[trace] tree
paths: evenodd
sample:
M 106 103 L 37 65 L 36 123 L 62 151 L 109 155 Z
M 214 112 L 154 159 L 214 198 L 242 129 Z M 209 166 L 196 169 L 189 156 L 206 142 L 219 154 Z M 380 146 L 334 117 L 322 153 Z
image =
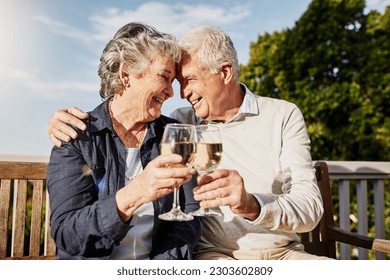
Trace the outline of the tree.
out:
M 314 0 L 293 28 L 259 36 L 258 41 L 250 45 L 250 59 L 247 65 L 241 65 L 241 80 L 256 94 L 286 99 L 297 104 L 305 116 L 308 130 L 312 143 L 312 155 L 314 159 L 333 160 L 388 160 L 390 156 L 390 119 L 389 115 L 390 65 L 390 45 L 389 41 L 390 19 L 390 8 L 382 15 L 374 11 L 364 15 L 365 0 Z

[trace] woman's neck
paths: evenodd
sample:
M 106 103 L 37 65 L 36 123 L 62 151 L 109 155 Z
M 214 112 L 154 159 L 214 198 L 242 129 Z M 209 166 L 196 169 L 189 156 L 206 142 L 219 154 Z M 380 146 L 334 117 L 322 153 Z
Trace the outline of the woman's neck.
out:
M 126 148 L 139 148 L 142 143 L 144 138 L 146 134 L 146 122 L 138 121 L 133 116 L 137 116 L 139 109 L 134 114 L 129 110 L 125 110 L 121 108 L 120 103 L 115 101 L 115 99 L 111 99 L 108 104 L 109 112 L 112 121 L 113 127 L 118 136 L 120 137 Z

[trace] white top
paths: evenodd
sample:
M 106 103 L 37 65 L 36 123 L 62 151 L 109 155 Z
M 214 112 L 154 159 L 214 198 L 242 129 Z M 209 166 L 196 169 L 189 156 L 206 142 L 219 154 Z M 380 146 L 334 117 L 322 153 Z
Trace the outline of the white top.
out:
M 143 260 L 149 259 L 149 254 L 152 247 L 152 231 L 154 223 L 154 210 L 152 202 L 144 204 L 134 212 L 130 225 L 132 226 L 125 237 L 121 242 L 119 246 L 115 247 L 110 257 L 112 259 L 120 259 Z M 126 171 L 125 185 L 129 183 L 129 178 L 138 175 L 142 172 L 142 165 L 140 165 L 140 148 L 127 148 Z

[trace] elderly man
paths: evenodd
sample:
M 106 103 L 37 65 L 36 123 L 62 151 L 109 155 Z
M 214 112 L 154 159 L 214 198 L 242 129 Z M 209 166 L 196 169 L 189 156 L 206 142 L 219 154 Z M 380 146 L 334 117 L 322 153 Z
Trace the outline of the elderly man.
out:
M 239 65 L 235 48 L 229 36 L 218 28 L 205 26 L 192 29 L 178 41 L 182 51 L 182 55 L 177 78 L 180 83 L 181 97 L 187 99 L 192 106 L 175 110 L 171 116 L 181 122 L 196 124 L 211 122 L 220 128 L 223 146 L 223 157 L 218 169 L 198 180 L 199 185 L 194 191 L 195 197 L 203 208 L 216 208 L 224 215 L 205 217 L 201 239 L 195 251 L 195 258 L 200 259 L 326 259 L 305 253 L 297 233 L 311 231 L 319 221 L 323 212 L 321 196 L 316 183 L 315 173 L 310 153 L 310 142 L 302 114 L 297 106 L 286 101 L 253 95 L 245 85 L 239 83 Z M 86 117 L 84 113 L 73 107 L 67 110 L 58 110 L 49 121 L 49 134 L 55 145 L 61 145 L 59 139 L 67 141 L 78 136 L 66 123 L 71 124 L 82 129 L 82 123 L 74 115 L 80 118 Z

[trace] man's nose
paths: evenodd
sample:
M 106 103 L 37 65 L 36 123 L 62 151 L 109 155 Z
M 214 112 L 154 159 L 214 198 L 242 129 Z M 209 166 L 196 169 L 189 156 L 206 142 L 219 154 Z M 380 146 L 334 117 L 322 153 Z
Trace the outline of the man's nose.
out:
M 182 99 L 186 99 L 187 97 L 188 95 L 189 97 L 189 90 L 188 90 L 186 85 L 182 84 L 180 86 L 180 94 Z

